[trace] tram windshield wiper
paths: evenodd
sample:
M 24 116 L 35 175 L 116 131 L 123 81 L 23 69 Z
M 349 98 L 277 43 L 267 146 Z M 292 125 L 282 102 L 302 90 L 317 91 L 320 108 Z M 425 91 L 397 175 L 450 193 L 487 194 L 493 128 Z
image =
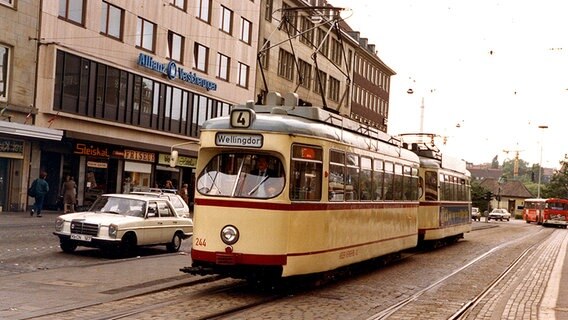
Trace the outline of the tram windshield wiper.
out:
M 261 180 L 262 181 L 259 181 L 257 185 L 249 192 L 248 193 L 249 196 L 256 192 L 261 185 L 270 177 L 266 176 L 263 176 Z

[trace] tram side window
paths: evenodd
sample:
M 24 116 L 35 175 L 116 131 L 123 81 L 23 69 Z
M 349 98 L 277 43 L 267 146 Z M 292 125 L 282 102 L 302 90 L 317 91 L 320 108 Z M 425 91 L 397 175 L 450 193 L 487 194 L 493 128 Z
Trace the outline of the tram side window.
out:
M 345 190 L 345 201 L 355 201 L 359 200 L 359 158 L 357 155 L 348 153 L 346 156 L 347 164 L 346 168 L 347 172 Z
M 295 145 L 292 148 L 291 175 L 290 198 L 292 200 L 321 201 L 322 184 L 322 150 L 323 149 L 311 146 Z
M 459 189 L 458 191 L 459 186 L 458 182 L 458 178 L 454 176 L 452 176 L 452 200 L 459 200 L 458 195 Z
M 360 200 L 372 200 L 372 196 L 374 193 L 373 186 L 374 186 L 372 178 L 372 159 L 365 157 L 361 157 L 360 187 Z
M 450 183 L 447 176 L 448 175 L 440 174 L 440 183 L 441 189 L 440 200 L 450 200 L 450 196 L 449 198 L 451 188 Z
M 426 188 L 425 196 L 425 200 L 428 201 L 437 201 L 438 199 L 438 186 L 437 173 L 434 171 L 426 171 L 425 174 L 425 190 Z
M 408 166 L 403 166 L 403 200 L 417 200 L 417 192 L 418 184 L 416 175 L 414 169 Z
M 394 169 L 395 169 L 394 176 L 394 188 L 393 186 L 394 193 L 393 198 L 394 196 L 394 200 L 398 200 L 403 199 L 403 174 L 402 165 L 398 164 L 395 164 Z
M 331 150 L 330 152 L 329 181 L 328 187 L 329 197 L 329 201 L 344 201 L 345 183 L 345 155 L 343 152 Z
M 376 159 L 374 159 L 373 172 L 373 188 L 374 200 L 382 200 L 384 199 L 383 194 L 383 190 L 384 166 L 383 161 Z
M 394 200 L 394 164 L 389 162 L 385 162 L 384 165 L 384 199 L 387 200 Z
M 419 183 L 419 176 L 418 169 L 416 168 L 412 168 L 412 189 L 414 193 L 413 200 L 418 200 L 421 196 L 420 191 L 419 191 L 421 187 Z
M 462 201 L 467 201 L 467 194 L 466 192 L 467 188 L 466 181 L 465 179 L 459 179 L 459 200 Z

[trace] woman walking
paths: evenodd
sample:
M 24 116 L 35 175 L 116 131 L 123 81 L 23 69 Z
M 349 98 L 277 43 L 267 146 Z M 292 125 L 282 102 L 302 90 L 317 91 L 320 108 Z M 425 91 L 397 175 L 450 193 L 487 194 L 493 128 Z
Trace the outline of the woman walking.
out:
M 73 177 L 71 176 L 67 176 L 65 181 L 63 185 L 63 193 L 64 209 L 64 213 L 67 213 L 74 212 L 74 207 L 76 200 L 76 184 Z

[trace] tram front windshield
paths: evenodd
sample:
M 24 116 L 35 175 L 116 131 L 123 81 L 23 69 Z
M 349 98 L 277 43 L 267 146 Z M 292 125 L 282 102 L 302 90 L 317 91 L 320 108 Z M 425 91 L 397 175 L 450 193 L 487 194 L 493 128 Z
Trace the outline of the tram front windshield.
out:
M 284 187 L 284 172 L 282 162 L 276 157 L 269 155 L 253 153 L 225 153 L 214 156 L 197 178 L 197 191 L 201 194 L 212 196 L 265 199 L 274 197 L 281 193 Z

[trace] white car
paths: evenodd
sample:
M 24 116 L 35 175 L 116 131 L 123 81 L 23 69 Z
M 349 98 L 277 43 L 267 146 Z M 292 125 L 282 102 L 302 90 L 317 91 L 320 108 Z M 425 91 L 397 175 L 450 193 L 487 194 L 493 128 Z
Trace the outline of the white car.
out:
M 156 197 L 168 199 L 174 207 L 179 215 L 183 217 L 190 218 L 191 216 L 190 208 L 180 195 L 176 193 L 176 191 L 171 192 L 160 189 L 151 188 L 147 190 L 137 191 L 130 192 L 130 194 L 134 194 L 141 195 Z
M 475 221 L 480 221 L 481 217 L 481 212 L 480 214 L 479 208 L 475 207 L 472 207 L 471 210 L 471 218 Z
M 511 214 L 505 209 L 493 209 L 489 214 L 487 218 L 488 221 L 493 219 L 494 220 L 498 220 L 502 221 L 505 220 L 509 221 L 511 217 Z
M 72 252 L 79 246 L 93 247 L 117 251 L 123 254 L 131 254 L 140 246 L 166 245 L 168 251 L 175 252 L 180 249 L 182 240 L 189 238 L 193 232 L 193 223 L 191 219 L 180 217 L 170 202 L 166 199 L 141 195 L 119 194 L 104 194 L 98 198 L 87 212 L 72 213 L 59 216 L 56 221 L 54 234 L 59 237 L 61 250 L 68 253 Z

